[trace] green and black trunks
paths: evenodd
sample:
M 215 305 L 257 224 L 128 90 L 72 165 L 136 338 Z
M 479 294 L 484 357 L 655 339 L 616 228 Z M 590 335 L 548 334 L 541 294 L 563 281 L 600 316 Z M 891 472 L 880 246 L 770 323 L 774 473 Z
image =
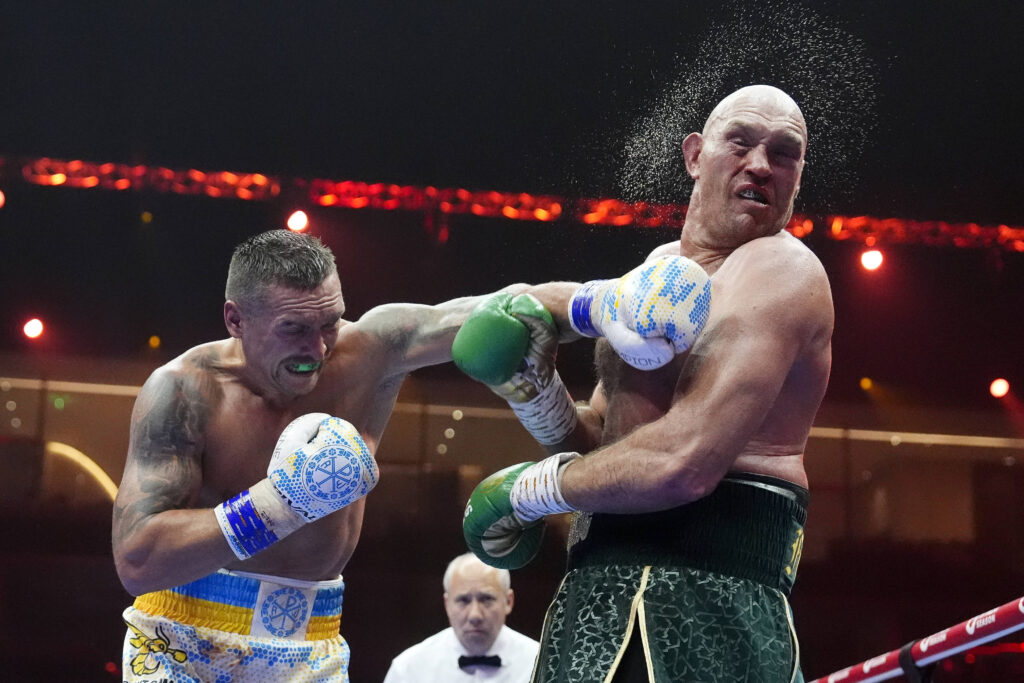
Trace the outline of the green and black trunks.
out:
M 801 680 L 798 646 L 787 597 L 795 579 L 802 548 L 808 490 L 783 480 L 750 474 L 731 474 L 707 498 L 664 512 L 631 515 L 576 514 L 570 534 L 568 571 L 546 616 L 533 683 L 601 683 L 607 681 L 641 680 L 662 683 L 788 683 Z

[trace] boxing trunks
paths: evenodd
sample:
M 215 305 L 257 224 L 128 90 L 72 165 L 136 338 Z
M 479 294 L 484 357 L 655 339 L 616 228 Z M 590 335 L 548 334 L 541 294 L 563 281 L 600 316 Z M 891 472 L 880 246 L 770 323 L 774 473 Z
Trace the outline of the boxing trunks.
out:
M 534 683 L 583 683 L 611 681 L 632 638 L 632 649 L 641 645 L 649 680 L 676 683 L 783 683 L 803 680 L 799 670 L 799 651 L 787 597 L 795 579 L 802 548 L 808 495 L 806 489 L 780 479 L 736 473 L 723 480 L 712 494 L 696 502 L 658 513 L 629 515 L 575 514 L 569 540 L 569 568 L 545 619 Z
M 344 585 L 342 579 L 320 582 L 306 582 L 262 575 L 222 570 L 185 585 L 140 596 L 122 615 L 128 627 L 123 650 L 123 681 L 145 683 L 277 682 L 282 681 L 347 683 L 350 651 L 339 632 Z

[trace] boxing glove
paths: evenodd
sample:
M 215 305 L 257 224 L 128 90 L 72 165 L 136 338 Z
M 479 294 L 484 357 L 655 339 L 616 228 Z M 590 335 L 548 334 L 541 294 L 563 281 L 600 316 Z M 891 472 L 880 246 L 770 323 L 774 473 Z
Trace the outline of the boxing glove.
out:
M 555 368 L 558 334 L 552 317 L 545 307 L 533 296 L 526 294 L 516 296 L 506 293 L 499 293 L 484 300 L 471 313 L 457 334 L 452 347 L 453 360 L 463 372 L 488 385 L 491 390 L 507 401 L 523 425 L 540 444 L 551 445 L 564 440 L 575 428 L 577 420 L 575 405 Z
M 347 421 L 321 413 L 312 413 L 295 418 L 283 431 L 277 442 L 268 467 L 266 478 L 216 507 L 214 511 L 221 529 L 237 557 L 245 559 L 262 550 L 306 524 L 342 508 L 363 497 L 376 485 L 379 475 L 377 464 L 356 428 Z
M 618 279 L 590 281 L 581 286 L 570 300 L 569 315 L 571 326 L 582 336 L 605 337 L 623 360 L 637 369 L 650 370 L 666 365 L 676 355 L 689 349 L 705 325 L 710 312 L 711 298 L 711 281 L 705 271 L 693 261 L 681 256 L 664 256 L 643 264 Z
M 536 463 L 521 463 L 496 472 L 479 484 L 471 495 L 464 513 L 463 527 L 464 537 L 470 550 L 485 563 L 503 569 L 516 569 L 526 565 L 538 552 L 544 533 L 543 516 L 573 511 L 561 494 L 559 483 L 563 469 L 580 455 L 573 453 L 559 453 Z
M 544 316 L 553 325 L 550 314 L 534 297 L 527 295 L 514 296 L 505 291 L 486 298 L 475 307 L 458 331 L 452 345 L 452 357 L 457 367 L 471 377 L 490 386 L 500 385 L 510 380 L 524 359 L 530 343 L 530 329 L 514 316 L 517 312 L 537 317 Z

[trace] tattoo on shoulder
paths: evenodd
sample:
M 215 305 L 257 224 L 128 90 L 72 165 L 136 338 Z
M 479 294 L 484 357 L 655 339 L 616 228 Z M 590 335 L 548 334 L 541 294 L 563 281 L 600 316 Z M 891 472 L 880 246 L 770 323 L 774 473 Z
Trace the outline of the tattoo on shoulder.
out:
M 415 332 L 419 326 L 418 321 L 414 319 L 408 307 L 396 304 L 388 304 L 373 310 L 373 314 L 364 316 L 365 328 L 376 337 L 382 340 L 385 346 L 392 349 L 399 348 L 407 348 L 415 338 Z
M 149 391 L 140 396 L 133 418 L 133 449 L 137 455 L 145 458 L 160 457 L 191 452 L 199 444 L 209 418 L 211 403 L 209 381 L 204 379 L 202 370 L 184 375 L 174 375 L 158 378 Z
M 150 515 L 166 510 L 187 507 L 200 474 L 203 438 L 215 397 L 216 388 L 208 373 L 198 367 L 182 373 L 165 373 L 153 376 L 139 395 L 132 417 L 129 462 L 126 469 L 131 479 L 126 478 L 127 490 L 119 498 L 114 510 L 114 544 L 129 534 Z

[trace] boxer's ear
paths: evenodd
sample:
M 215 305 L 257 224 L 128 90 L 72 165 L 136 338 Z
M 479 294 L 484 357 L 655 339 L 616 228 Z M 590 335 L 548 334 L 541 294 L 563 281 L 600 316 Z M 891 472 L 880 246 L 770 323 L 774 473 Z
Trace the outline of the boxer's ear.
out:
M 699 157 L 702 150 L 703 143 L 703 139 L 700 133 L 695 132 L 688 135 L 684 140 L 682 144 L 682 150 L 687 171 L 691 177 L 695 180 L 699 177 Z
M 225 325 L 231 337 L 237 338 L 241 338 L 241 321 L 242 315 L 239 307 L 234 301 L 226 300 L 223 309 L 223 314 Z

